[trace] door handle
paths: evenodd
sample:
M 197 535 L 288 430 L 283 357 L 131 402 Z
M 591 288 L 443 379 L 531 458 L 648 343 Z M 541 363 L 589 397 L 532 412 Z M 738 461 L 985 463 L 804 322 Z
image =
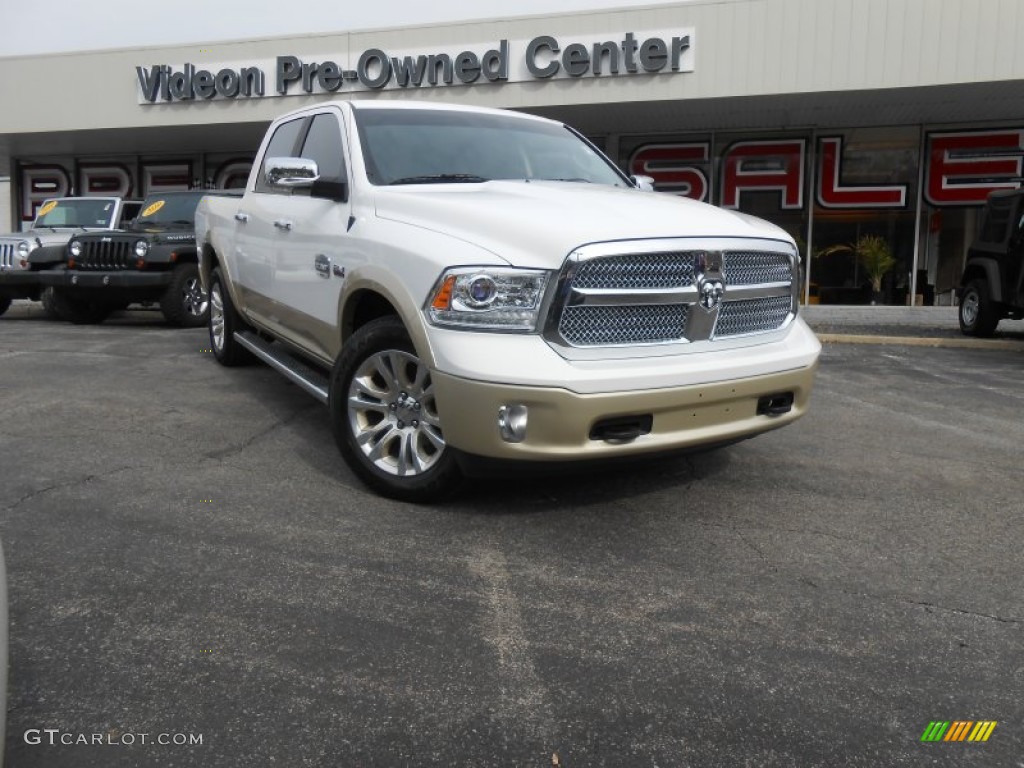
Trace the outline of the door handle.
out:
M 234 217 L 237 221 L 245 223 L 249 220 L 249 214 L 241 212 L 234 213 Z
M 292 222 L 291 221 L 281 219 L 281 220 L 274 220 L 274 226 L 282 230 L 287 231 L 291 230 L 292 226 Z

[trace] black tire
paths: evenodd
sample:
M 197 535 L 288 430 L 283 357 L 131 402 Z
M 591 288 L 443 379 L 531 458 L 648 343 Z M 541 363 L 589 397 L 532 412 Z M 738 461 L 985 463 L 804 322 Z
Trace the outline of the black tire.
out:
M 113 307 L 102 303 L 69 296 L 59 291 L 53 291 L 53 305 L 58 317 L 77 325 L 94 324 L 102 323 L 113 311 Z
M 329 395 L 331 425 L 335 440 L 344 459 L 361 480 L 380 495 L 408 502 L 423 503 L 439 499 L 451 492 L 462 478 L 453 451 L 444 444 L 428 371 L 417 355 L 407 332 L 399 318 L 390 316 L 371 321 L 357 331 L 345 345 L 331 372 Z M 360 390 L 365 408 L 356 407 L 351 396 L 354 382 L 358 378 L 364 382 Z M 390 373 L 387 378 L 380 373 L 381 366 Z M 364 439 L 361 444 L 357 431 Z
M 219 269 L 214 268 L 210 277 L 209 306 L 208 315 L 210 343 L 214 355 L 218 362 L 227 367 L 232 367 L 249 364 L 254 360 L 252 354 L 238 343 L 234 336 L 239 331 L 247 328 L 234 308 L 230 295 L 225 285 Z
M 42 289 L 39 299 L 45 316 L 50 319 L 58 319 L 59 315 L 55 301 L 55 290 L 52 286 L 48 286 Z
M 8 310 L 12 303 L 12 299 L 9 297 L 0 297 L 0 317 Z
M 209 300 L 200 283 L 198 264 L 187 263 L 176 266 L 173 272 L 171 281 L 160 300 L 161 311 L 167 321 L 179 327 L 194 328 L 206 325 L 209 321 Z
M 996 305 L 990 298 L 987 284 L 984 280 L 978 279 L 970 282 L 963 291 L 959 309 L 959 322 L 962 333 L 969 336 L 982 337 L 988 337 L 992 336 L 1001 318 Z

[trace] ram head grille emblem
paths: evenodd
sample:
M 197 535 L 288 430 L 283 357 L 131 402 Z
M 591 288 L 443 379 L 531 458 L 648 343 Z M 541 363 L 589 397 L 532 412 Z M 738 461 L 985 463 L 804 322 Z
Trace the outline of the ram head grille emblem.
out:
M 726 287 L 723 270 L 723 257 L 721 252 L 708 251 L 697 253 L 694 262 L 694 268 L 699 296 L 699 304 L 705 310 L 711 312 L 718 308 L 721 304 Z

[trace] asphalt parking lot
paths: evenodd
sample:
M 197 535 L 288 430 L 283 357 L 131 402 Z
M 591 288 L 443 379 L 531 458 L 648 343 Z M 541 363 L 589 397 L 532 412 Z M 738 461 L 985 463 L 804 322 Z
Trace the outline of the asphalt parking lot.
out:
M 1024 531 L 1024 353 L 880 345 L 826 345 L 810 415 L 793 426 L 714 453 L 679 457 L 579 477 L 476 480 L 444 506 L 413 507 L 377 498 L 363 489 L 338 458 L 322 407 L 264 366 L 227 370 L 213 362 L 205 332 L 168 329 L 155 315 L 128 313 L 96 327 L 78 327 L 28 316 L 0 318 L 0 525 L 9 573 L 11 632 L 7 759 L 9 766 L 552 766 L 657 766 L 843 766 L 932 765 L 1024 766 L 1024 579 L 1020 570 Z M 921 743 L 922 732 L 932 720 L 998 721 L 986 743 Z

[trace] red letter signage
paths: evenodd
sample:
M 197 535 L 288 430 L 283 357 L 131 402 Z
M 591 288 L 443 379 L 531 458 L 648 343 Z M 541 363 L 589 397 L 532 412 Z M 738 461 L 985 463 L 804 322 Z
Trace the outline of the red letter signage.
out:
M 731 209 L 739 208 L 741 193 L 757 191 L 778 191 L 782 193 L 781 209 L 802 209 L 803 202 L 805 139 L 792 139 L 773 141 L 746 141 L 732 144 L 723 156 L 723 176 L 721 198 L 721 207 Z
M 930 148 L 927 172 L 926 198 L 931 205 L 981 205 L 992 191 L 1004 189 L 1015 189 L 1020 186 L 1024 143 L 1024 130 L 994 130 L 950 133 L 935 133 L 928 135 Z
M 871 186 L 840 186 L 843 140 L 840 136 L 820 139 L 820 178 L 818 194 L 818 203 L 825 208 L 901 208 L 906 205 L 907 185 Z
M 79 187 L 81 194 L 86 195 L 130 197 L 133 187 L 132 173 L 124 165 L 113 163 L 108 164 L 84 163 L 80 166 L 79 175 Z
M 23 221 L 34 221 L 36 208 L 46 199 L 66 196 L 70 189 L 69 175 L 63 167 L 55 165 L 38 165 L 34 166 L 23 166 L 21 176 L 21 211 L 20 216 Z
M 695 143 L 665 144 L 646 145 L 639 148 L 634 152 L 629 162 L 630 173 L 636 175 L 647 175 L 654 178 L 656 191 L 669 192 L 701 201 L 707 201 L 709 185 L 707 175 L 703 169 L 690 163 L 706 165 L 709 160 L 710 146 L 706 141 Z

